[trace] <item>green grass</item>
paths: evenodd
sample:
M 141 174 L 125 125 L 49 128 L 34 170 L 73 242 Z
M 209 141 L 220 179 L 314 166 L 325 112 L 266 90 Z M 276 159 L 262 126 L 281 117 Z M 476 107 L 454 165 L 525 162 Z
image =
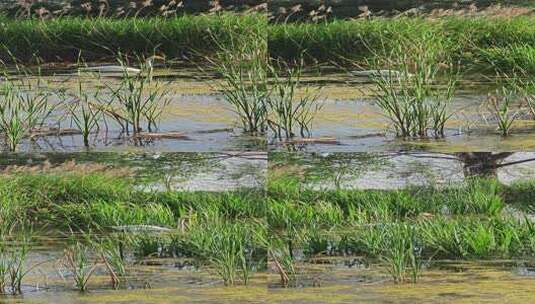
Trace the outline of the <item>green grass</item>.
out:
M 76 62 L 80 50 L 85 61 L 115 60 L 116 53 L 143 55 L 150 56 L 155 53 L 165 55 L 167 59 L 182 59 L 186 57 L 197 57 L 215 52 L 217 47 L 212 36 L 218 37 L 218 41 L 225 42 L 230 35 L 230 31 L 242 32 L 252 28 L 265 26 L 267 19 L 259 14 L 249 14 L 244 16 L 229 13 L 207 16 L 185 16 L 167 19 L 158 17 L 142 19 L 130 18 L 119 19 L 109 18 L 89 18 L 71 17 L 59 18 L 45 21 L 33 20 L 18 20 L 0 16 L 0 44 L 2 48 L 0 52 L 0 60 L 9 61 L 14 57 L 23 62 L 34 62 L 37 56 L 45 61 L 65 61 Z
M 225 285 L 247 285 L 254 272 L 266 270 L 268 254 L 280 264 L 278 271 L 283 285 L 297 285 L 298 261 L 318 255 L 362 255 L 373 261 L 378 261 L 395 282 L 416 282 L 432 259 L 520 259 L 532 256 L 535 252 L 535 224 L 527 219 L 512 216 L 505 206 L 524 206 L 523 210 L 532 210 L 534 183 L 527 181 L 506 186 L 490 179 L 469 179 L 463 184 L 444 187 L 421 186 L 392 191 L 366 190 L 346 190 L 318 191 L 306 189 L 296 178 L 287 175 L 271 178 L 267 190 L 222 192 L 218 193 L 198 192 L 146 192 L 131 186 L 130 180 L 100 173 L 83 174 L 79 173 L 26 173 L 0 176 L 0 218 L 16 214 L 22 223 L 30 219 L 36 228 L 93 232 L 115 225 L 157 225 L 171 228 L 170 232 L 155 234 L 148 232 L 108 234 L 117 260 L 124 250 L 132 250 L 136 256 L 189 257 L 219 276 Z
M 534 64 L 532 55 L 535 38 L 535 19 L 528 17 L 500 18 L 488 18 L 484 17 L 472 18 L 450 17 L 442 19 L 404 18 L 396 19 L 380 18 L 369 20 L 337 20 L 326 23 L 303 23 L 277 24 L 269 27 L 268 41 L 271 56 L 289 61 L 295 60 L 304 52 L 310 61 L 333 62 L 346 66 L 348 61 L 364 63 L 382 49 L 396 46 L 401 39 L 417 39 L 425 33 L 436 36 L 442 42 L 445 52 L 452 56 L 454 62 L 460 62 L 463 68 L 488 71 L 500 70 L 505 71 L 520 67 L 532 69 Z M 507 56 L 498 60 L 502 54 Z
M 65 173 L 67 174 L 23 174 L 0 177 L 0 205 L 8 211 L 18 210 L 18 216 L 30 218 L 36 223 L 61 228 L 70 228 L 83 230 L 121 225 L 147 224 L 175 227 L 178 219 L 192 212 L 201 214 L 211 212 L 229 219 L 244 217 L 260 217 L 264 208 L 261 203 L 262 191 L 243 191 L 215 193 L 205 192 L 147 192 L 135 189 L 128 178 L 119 178 L 101 173 L 87 174 Z
M 514 218 L 505 211 L 505 206 L 524 204 L 532 199 L 533 182 L 516 183 L 508 187 L 493 180 L 479 179 L 469 180 L 466 184 L 440 188 L 430 187 L 415 187 L 394 191 L 364 190 L 346 190 L 318 191 L 299 189 L 299 182 L 292 183 L 288 176 L 284 179 L 271 181 L 268 192 L 269 200 L 267 216 L 270 228 L 278 235 L 295 240 L 290 246 L 303 249 L 307 255 L 326 254 L 335 255 L 358 254 L 398 263 L 389 268 L 396 280 L 408 281 L 408 274 L 416 276 L 422 263 L 431 258 L 475 259 L 516 258 L 526 257 L 533 253 L 533 223 L 521 218 Z M 392 243 L 400 224 L 410 226 L 413 243 Z M 418 261 L 408 252 L 409 248 L 419 248 Z M 399 251 L 390 253 L 389 248 Z
M 460 63 L 464 71 L 507 72 L 520 68 L 530 72 L 535 71 L 534 47 L 535 43 L 535 20 L 530 17 L 495 18 L 487 17 L 468 18 L 452 17 L 438 19 L 410 18 L 389 19 L 379 18 L 368 20 L 337 20 L 321 23 L 267 24 L 267 18 L 260 14 L 241 15 L 230 13 L 223 13 L 218 15 L 198 16 L 185 16 L 170 18 L 94 18 L 66 17 L 43 21 L 35 20 L 17 20 L 0 16 L 0 44 L 4 46 L 0 51 L 0 60 L 9 61 L 14 57 L 23 62 L 34 62 L 37 56 L 46 61 L 77 61 L 79 48 L 86 61 L 113 60 L 118 52 L 131 55 L 149 56 L 155 53 L 165 55 L 167 59 L 200 58 L 207 55 L 214 55 L 220 47 L 215 43 L 231 43 L 235 33 L 241 33 L 267 31 L 270 57 L 280 58 L 288 62 L 298 62 L 303 52 L 309 62 L 334 62 L 346 67 L 349 61 L 363 64 L 382 48 L 397 45 L 401 39 L 416 39 L 427 34 L 434 35 L 443 42 L 444 52 L 452 56 L 454 61 Z
M 134 187 L 129 178 L 118 178 L 109 174 L 97 173 L 72 173 L 29 173 L 0 176 L 0 218 L 16 216 L 19 220 L 14 224 L 0 221 L 0 240 L 10 235 L 6 228 L 23 226 L 30 222 L 36 229 L 59 234 L 73 232 L 82 234 L 80 246 L 70 247 L 66 250 L 64 265 L 75 278 L 76 288 L 82 291 L 88 290 L 89 279 L 96 266 L 90 262 L 99 254 L 98 259 L 107 259 L 105 265 L 113 286 L 117 288 L 126 270 L 122 253 L 127 250 L 139 258 L 150 256 L 165 257 L 181 256 L 194 258 L 202 266 L 220 276 L 225 285 L 230 286 L 241 284 L 246 285 L 254 273 L 260 269 L 265 269 L 266 255 L 263 245 L 267 242 L 266 229 L 264 218 L 264 190 L 247 190 L 215 193 L 205 192 L 147 192 Z M 135 231 L 127 233 L 113 231 L 112 227 L 125 225 L 153 225 L 169 228 L 167 232 Z M 95 245 L 102 242 L 103 232 L 110 241 L 108 248 L 101 247 L 101 252 L 86 252 Z M 0 276 L 4 267 L 3 249 L 0 247 Z

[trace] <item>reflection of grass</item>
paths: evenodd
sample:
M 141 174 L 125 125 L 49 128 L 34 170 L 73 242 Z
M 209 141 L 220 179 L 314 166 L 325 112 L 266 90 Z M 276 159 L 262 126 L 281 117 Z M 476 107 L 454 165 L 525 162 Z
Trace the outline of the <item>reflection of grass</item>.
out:
M 364 153 L 330 153 L 318 154 L 296 153 L 273 152 L 269 154 L 270 177 L 273 177 L 272 182 L 276 183 L 281 181 L 280 177 L 289 177 L 285 173 L 290 165 L 294 170 L 294 177 L 297 177 L 304 182 L 333 182 L 336 187 L 340 187 L 345 178 L 349 177 L 354 178 L 366 170 L 372 169 L 388 163 L 387 160 L 379 155 Z

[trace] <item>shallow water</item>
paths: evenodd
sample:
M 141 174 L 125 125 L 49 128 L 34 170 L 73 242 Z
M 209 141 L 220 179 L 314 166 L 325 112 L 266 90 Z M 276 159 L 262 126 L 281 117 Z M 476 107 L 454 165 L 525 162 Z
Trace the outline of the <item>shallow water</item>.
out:
M 174 69 L 156 69 L 155 78 L 160 80 L 167 91 L 169 91 L 170 103 L 165 109 L 159 121 L 158 132 L 163 133 L 169 132 L 180 133 L 181 137 L 146 140 L 134 140 L 127 135 L 121 133 L 121 127 L 108 118 L 106 122 L 102 121 L 100 129 L 91 135 L 89 151 L 164 151 L 193 152 L 228 151 L 256 151 L 265 150 L 266 143 L 264 138 L 247 135 L 241 132 L 232 108 L 227 104 L 217 90 L 219 80 L 215 79 L 213 74 L 198 71 L 191 68 L 178 68 Z M 39 152 L 48 151 L 63 152 L 86 151 L 81 135 L 51 135 L 38 137 L 33 140 L 25 140 L 19 147 L 19 151 L 26 152 Z M 78 77 L 72 69 L 53 69 L 44 71 L 40 77 L 41 87 L 45 87 L 51 90 L 76 89 L 78 85 Z M 100 88 L 117 83 L 120 75 L 108 74 L 102 74 L 98 80 L 96 76 L 86 75 L 81 76 L 81 80 L 86 91 L 93 92 Z M 65 115 L 65 109 L 60 108 L 46 121 L 49 127 L 68 129 L 76 128 L 74 124 Z M 58 103 L 59 98 L 53 95 L 49 98 L 51 103 Z M 37 78 L 26 78 L 26 80 L 36 82 Z M 104 93 L 101 98 L 106 101 L 108 97 Z
M 0 296 L 0 303 L 172 303 L 264 303 L 266 294 L 265 279 L 262 274 L 257 274 L 252 278 L 249 286 L 228 288 L 224 287 L 222 282 L 211 269 L 201 269 L 191 266 L 183 267 L 180 265 L 192 263 L 181 259 L 168 258 L 156 259 L 143 259 L 128 267 L 129 275 L 120 288 L 115 289 L 110 285 L 109 278 L 102 265 L 98 267 L 88 284 L 89 291 L 85 293 L 78 292 L 74 287 L 71 273 L 61 266 L 62 249 L 66 239 L 59 238 L 51 239 L 45 237 L 45 243 L 37 245 L 28 258 L 26 267 L 39 264 L 28 275 L 24 281 L 22 296 Z
M 294 145 L 292 149 L 308 151 L 343 151 L 358 152 L 412 150 L 445 152 L 468 151 L 523 151 L 535 149 L 535 123 L 527 114 L 515 122 L 511 137 L 502 137 L 497 133 L 496 124 L 485 102 L 487 94 L 493 90 L 489 83 L 471 79 L 465 79 L 451 107 L 454 114 L 446 126 L 446 137 L 442 139 L 414 140 L 402 140 L 395 137 L 390 123 L 373 101 L 370 79 L 351 76 L 345 73 L 329 71 L 322 75 L 306 74 L 303 78 L 303 83 L 319 88 L 321 109 L 312 122 L 312 139 L 328 139 L 327 141 Z M 220 80 L 215 75 L 190 68 L 161 69 L 156 70 L 156 77 L 165 83 L 165 87 L 171 92 L 171 102 L 162 115 L 158 132 L 163 133 L 167 132 L 180 133 L 180 137 L 163 139 L 135 140 L 120 133 L 120 127 L 108 119 L 107 125 L 92 135 L 90 151 L 167 151 L 190 152 L 231 151 L 255 151 L 276 150 L 287 150 L 288 146 L 273 140 L 271 134 L 264 136 L 251 136 L 241 132 L 237 116 L 218 90 Z M 86 151 L 80 135 L 56 136 L 52 135 L 24 141 L 18 150 L 26 152 L 56 151 L 61 152 Z M 49 70 L 41 79 L 53 88 L 76 88 L 77 79 L 72 70 Z M 101 76 L 100 81 L 93 77 L 83 76 L 84 87 L 91 92 L 99 86 L 119 81 L 117 75 Z M 47 122 L 52 127 L 73 128 L 73 124 L 59 112 Z
M 130 274 L 126 283 L 119 289 L 110 288 L 108 276 L 100 268 L 90 280 L 88 293 L 80 293 L 73 288 L 70 274 L 57 263 L 62 254 L 61 244 L 65 239 L 49 239 L 33 250 L 28 261 L 28 266 L 39 262 L 47 261 L 31 271 L 25 281 L 23 296 L 0 296 L 0 302 L 5 303 L 413 303 L 417 302 L 434 303 L 472 303 L 476 302 L 495 303 L 527 303 L 533 301 L 532 287 L 535 282 L 532 261 L 517 260 L 475 261 L 470 262 L 454 261 L 435 261 L 423 270 L 418 283 L 394 284 L 382 264 L 370 263 L 360 257 L 318 257 L 305 260 L 296 264 L 299 278 L 296 287 L 283 288 L 280 284 L 278 275 L 271 271 L 256 273 L 248 286 L 225 287 L 211 269 L 181 266 L 185 260 L 168 258 L 142 260 L 129 268 Z
M 320 96 L 319 102 L 322 107 L 312 122 L 312 138 L 329 138 L 335 141 L 330 143 L 311 143 L 299 146 L 298 150 L 321 152 L 373 152 L 417 150 L 434 152 L 511 151 L 523 151 L 535 149 L 535 140 L 533 136 L 535 129 L 535 122 L 527 115 L 519 118 L 513 125 L 512 134 L 507 137 L 500 136 L 497 130 L 497 125 L 486 103 L 487 94 L 493 90 L 489 83 L 470 80 L 464 80 L 450 108 L 453 115 L 446 125 L 446 138 L 421 140 L 415 139 L 399 139 L 395 137 L 391 123 L 374 101 L 372 94 L 370 80 L 365 78 L 349 76 L 345 74 L 335 73 L 318 76 L 310 76 L 306 79 L 310 85 L 315 86 L 320 90 Z M 276 143 L 274 149 L 285 150 L 285 146 Z
M 526 262 L 522 261 L 477 261 L 473 262 L 437 261 L 423 271 L 418 283 L 394 284 L 386 274 L 385 268 L 379 265 L 375 265 L 363 267 L 349 267 L 343 263 L 335 263 L 331 261 L 326 264 L 308 264 L 301 265 L 301 270 L 308 278 L 309 287 L 293 288 L 282 288 L 276 287 L 277 278 L 274 274 L 269 278 L 273 285 L 269 292 L 270 303 L 482 303 L 525 303 L 533 301 L 532 286 L 535 282 L 534 278 L 520 274 L 518 269 L 525 268 Z M 334 258 L 334 260 L 350 260 L 353 258 Z M 310 287 L 312 281 L 319 287 Z
M 454 186 L 466 180 L 467 176 L 465 169 L 467 165 L 459 155 L 455 154 L 420 152 L 364 153 L 348 153 L 332 152 L 291 154 L 287 152 L 280 152 L 273 156 L 269 163 L 270 169 L 274 177 L 278 174 L 290 174 L 302 177 L 306 187 L 315 190 L 335 189 L 339 187 L 343 189 L 375 189 L 392 190 L 415 186 L 433 185 L 438 186 Z M 513 152 L 506 155 L 496 162 L 496 177 L 499 182 L 506 185 L 522 182 L 531 181 L 535 178 L 535 152 Z

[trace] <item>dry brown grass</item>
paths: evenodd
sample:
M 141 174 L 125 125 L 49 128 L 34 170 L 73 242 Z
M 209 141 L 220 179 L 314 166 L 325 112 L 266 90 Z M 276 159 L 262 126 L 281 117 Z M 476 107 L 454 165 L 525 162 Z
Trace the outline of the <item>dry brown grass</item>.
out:
M 469 17 L 506 17 L 529 16 L 535 15 L 535 9 L 526 7 L 493 5 L 488 7 L 480 8 L 474 5 L 472 5 L 466 8 L 455 8 L 455 7 L 448 9 L 435 9 L 428 13 L 418 14 L 426 17 L 435 18 L 452 16 Z
M 134 172 L 131 168 L 125 167 L 110 167 L 112 166 L 96 163 L 78 163 L 73 160 L 68 161 L 58 164 L 53 164 L 46 160 L 41 163 L 33 165 L 11 165 L 6 167 L 0 171 L 0 174 L 8 175 L 21 174 L 32 174 L 55 173 L 74 173 L 87 174 L 100 173 L 116 177 L 124 177 L 133 176 Z

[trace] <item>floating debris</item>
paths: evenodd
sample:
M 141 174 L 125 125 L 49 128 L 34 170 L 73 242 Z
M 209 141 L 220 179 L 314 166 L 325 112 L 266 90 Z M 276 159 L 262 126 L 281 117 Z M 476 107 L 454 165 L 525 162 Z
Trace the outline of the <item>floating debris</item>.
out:
M 281 142 L 282 145 L 295 144 L 324 144 L 337 145 L 341 145 L 341 144 L 336 138 L 332 137 L 324 137 L 320 138 L 310 138 L 294 139 Z
M 31 138 L 41 137 L 52 136 L 62 136 L 75 135 L 79 135 L 83 133 L 80 130 L 76 129 L 69 128 L 65 129 L 50 127 L 43 127 L 45 128 L 41 128 L 32 130 L 29 136 Z
M 413 76 L 413 74 L 408 73 L 408 74 L 399 71 L 393 70 L 364 70 L 362 71 L 349 71 L 348 74 L 352 76 L 361 77 L 385 77 L 394 76 L 398 77 L 403 76 Z
M 111 228 L 114 230 L 124 232 L 170 232 L 174 230 L 168 228 L 151 225 L 124 225 L 122 226 L 112 226 Z
M 163 133 L 140 133 L 136 135 L 137 138 L 154 139 L 174 139 L 187 140 L 191 140 L 191 138 L 186 135 L 182 132 L 165 132 Z

